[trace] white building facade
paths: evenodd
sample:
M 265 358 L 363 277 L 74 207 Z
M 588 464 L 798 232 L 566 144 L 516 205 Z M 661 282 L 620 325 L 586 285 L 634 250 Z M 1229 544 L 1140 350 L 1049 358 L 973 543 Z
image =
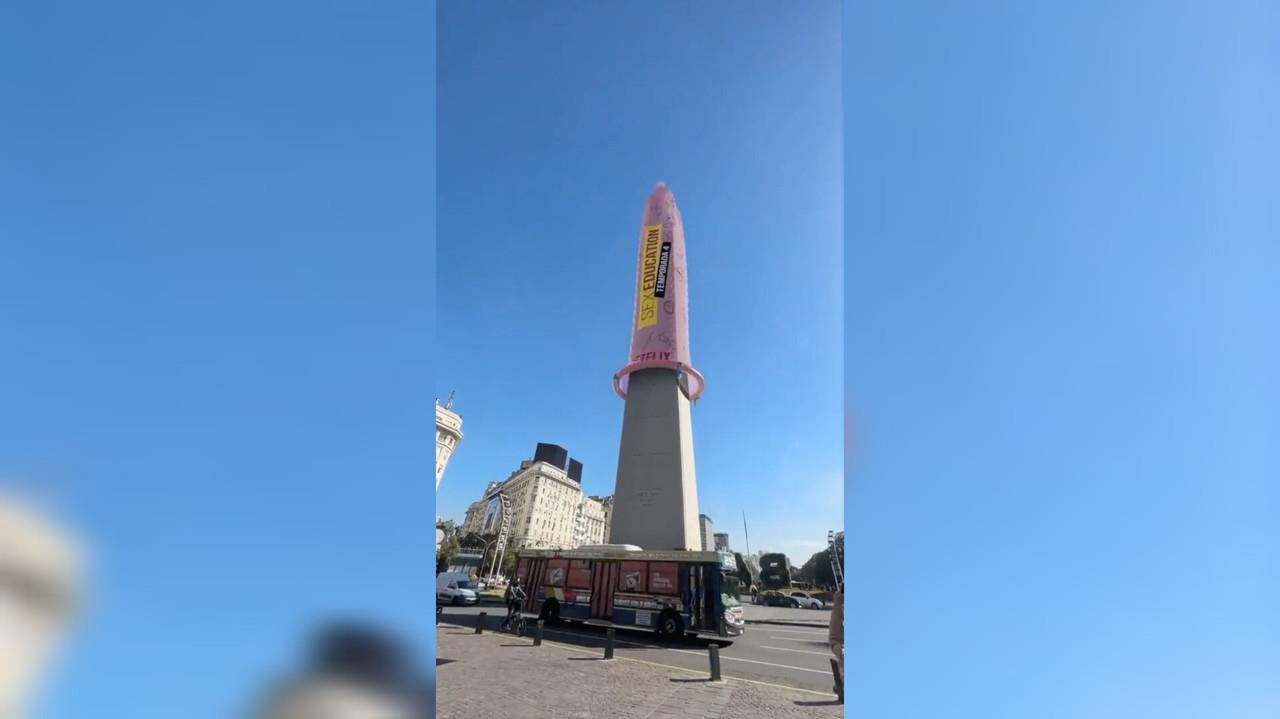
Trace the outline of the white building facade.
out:
M 510 515 L 508 550 L 526 548 L 551 548 L 570 549 L 585 544 L 602 544 L 606 537 L 606 508 L 601 498 L 584 496 L 580 485 L 569 477 L 566 471 L 546 462 L 527 460 L 503 482 L 490 482 L 480 500 L 469 505 L 461 532 L 482 534 L 496 531 L 501 519 L 494 514 L 501 509 L 496 497 L 499 492 L 506 496 Z
M 443 408 L 437 401 L 435 406 L 436 418 L 436 489 L 438 489 L 449 460 L 463 436 L 461 431 L 462 419 L 459 415 L 451 410 L 453 396 L 452 393 Z

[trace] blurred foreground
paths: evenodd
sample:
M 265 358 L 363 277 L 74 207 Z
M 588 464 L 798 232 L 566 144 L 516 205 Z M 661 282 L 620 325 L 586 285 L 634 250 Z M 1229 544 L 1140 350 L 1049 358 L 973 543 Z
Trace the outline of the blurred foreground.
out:
M 8 494 L 0 494 L 0 719 L 23 716 L 33 701 L 49 664 L 70 625 L 81 596 L 81 555 L 79 546 L 71 534 L 34 506 Z

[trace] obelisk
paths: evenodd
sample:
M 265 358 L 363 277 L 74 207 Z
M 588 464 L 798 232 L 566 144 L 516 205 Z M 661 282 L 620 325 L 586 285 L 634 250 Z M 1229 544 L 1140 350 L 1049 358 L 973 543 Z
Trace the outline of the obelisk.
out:
M 705 380 L 691 365 L 688 338 L 688 304 L 685 249 L 681 217 L 671 191 L 660 181 L 646 202 L 639 241 L 635 307 L 629 361 L 614 377 L 614 389 L 625 401 L 625 405 L 609 543 L 637 545 L 647 550 L 699 550 L 700 545 L 690 406 L 702 392 Z

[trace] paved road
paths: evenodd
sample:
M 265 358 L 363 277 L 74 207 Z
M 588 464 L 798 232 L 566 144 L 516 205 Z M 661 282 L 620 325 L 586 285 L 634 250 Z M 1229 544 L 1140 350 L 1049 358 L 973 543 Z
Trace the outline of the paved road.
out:
M 697 639 L 667 644 L 659 641 L 652 631 L 618 629 L 615 639 L 615 655 L 681 668 L 708 671 L 708 644 L 719 643 L 723 675 L 803 689 L 834 696 L 830 660 L 832 656 L 826 642 L 827 630 L 817 628 L 765 625 L 748 625 L 746 633 L 739 637 L 719 640 Z M 606 630 L 602 627 L 564 622 L 561 626 L 544 628 L 544 638 L 585 647 L 603 647 Z M 480 605 L 471 607 L 446 607 L 440 623 L 474 628 L 479 611 L 487 612 L 485 631 L 496 631 L 506 611 L 501 607 Z
M 824 628 L 830 627 L 831 608 L 820 610 L 745 604 L 743 606 L 744 616 L 748 623 L 770 621 L 804 624 Z

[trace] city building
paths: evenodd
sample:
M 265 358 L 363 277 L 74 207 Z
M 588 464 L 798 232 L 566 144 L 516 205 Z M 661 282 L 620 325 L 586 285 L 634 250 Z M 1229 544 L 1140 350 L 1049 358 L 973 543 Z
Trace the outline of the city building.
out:
M 582 464 L 568 458 L 567 452 L 559 446 L 539 443 L 533 459 L 522 461 L 519 468 L 502 482 L 489 482 L 480 500 L 469 505 L 462 527 L 462 533 L 488 534 L 498 532 L 502 522 L 502 503 L 498 494 L 505 496 L 509 522 L 507 550 L 526 548 L 573 548 L 583 544 L 600 544 L 607 538 L 609 508 L 612 504 L 611 498 L 585 496 L 580 485 Z
M 729 545 L 728 533 L 714 533 L 714 545 L 715 551 L 722 552 L 728 552 L 732 551 Z
M 603 520 L 604 524 L 603 539 L 604 542 L 611 542 L 610 534 L 611 530 L 611 522 L 614 503 L 614 499 L 612 495 L 606 496 L 593 496 L 590 498 L 600 503 L 603 509 Z
M 459 414 L 452 411 L 453 393 L 451 392 L 446 404 L 442 407 L 437 400 L 435 407 L 436 415 L 436 490 L 438 488 L 449 460 L 463 436 L 461 429 L 462 419 Z
M 461 528 L 461 534 L 483 534 L 485 516 L 489 501 L 496 493 L 497 489 L 501 486 L 502 482 L 492 481 L 487 484 L 480 500 L 472 503 L 468 506 Z
M 702 551 L 713 551 L 715 546 L 714 533 L 714 526 L 711 518 L 704 514 L 698 514 L 700 541 L 700 547 Z
M 605 535 L 605 509 L 600 500 L 594 497 L 582 496 L 579 502 L 577 521 L 575 528 L 575 546 L 586 544 L 599 544 L 604 542 Z
M 437 517 L 436 527 L 443 532 L 445 538 L 456 536 L 460 533 L 460 527 L 452 520 L 447 520 Z

